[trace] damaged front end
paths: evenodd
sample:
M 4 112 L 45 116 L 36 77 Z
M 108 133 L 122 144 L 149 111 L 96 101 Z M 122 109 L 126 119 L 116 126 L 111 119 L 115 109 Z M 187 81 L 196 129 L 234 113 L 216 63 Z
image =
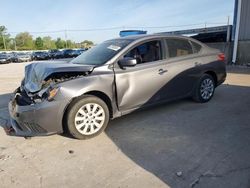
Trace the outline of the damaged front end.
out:
M 15 90 L 13 94 L 9 103 L 10 125 L 5 129 L 7 134 L 21 136 L 38 136 L 59 133 L 63 132 L 62 121 L 64 110 L 67 105 L 69 101 L 63 99 L 59 99 L 55 100 L 55 97 L 60 90 L 59 83 L 60 83 L 86 76 L 93 70 L 93 67 L 87 66 L 82 66 L 66 63 L 68 64 L 38 63 L 28 65 L 25 69 L 25 77 L 21 84 L 21 86 Z
M 16 91 L 16 96 L 17 104 L 22 106 L 35 104 L 38 103 L 42 102 L 45 100 L 51 101 L 59 90 L 58 84 L 67 81 L 74 79 L 80 78 L 88 75 L 90 73 L 86 72 L 81 73 L 77 72 L 72 72 L 68 73 L 54 73 L 50 75 L 44 80 L 42 82 L 41 88 L 39 91 L 35 92 L 31 92 L 25 88 L 25 80 L 22 81 L 21 85 Z
M 55 124 L 55 125 L 60 123 L 57 120 L 52 118 L 57 118 L 57 115 L 53 116 L 50 115 L 51 113 L 56 114 L 57 109 L 61 107 L 60 101 L 52 101 L 50 102 L 44 98 L 39 97 L 38 94 L 33 94 L 30 97 L 22 87 L 18 87 L 12 95 L 9 104 L 10 124 L 6 128 L 6 133 L 10 135 L 22 136 L 26 136 L 28 137 L 32 136 L 47 135 L 52 134 L 58 132 L 51 125 Z

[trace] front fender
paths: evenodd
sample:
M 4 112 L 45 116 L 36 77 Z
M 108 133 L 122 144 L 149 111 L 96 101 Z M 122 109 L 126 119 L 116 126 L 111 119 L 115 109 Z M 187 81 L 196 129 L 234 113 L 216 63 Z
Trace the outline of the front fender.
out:
M 79 77 L 74 79 L 70 80 L 57 84 L 57 85 L 60 89 L 57 95 L 55 96 L 55 100 L 66 100 L 68 104 L 74 99 L 87 93 L 100 92 L 104 94 L 108 97 L 111 102 L 113 118 L 120 116 L 116 103 L 115 87 L 113 70 L 105 70 L 96 68 L 97 70 L 92 72 L 91 75 Z M 67 105 L 64 110 L 66 110 L 66 109 L 68 105 Z
M 111 100 L 113 97 L 113 92 L 114 78 L 113 74 L 108 74 L 104 75 L 93 75 L 85 76 L 74 79 L 58 84 L 58 87 L 61 89 L 55 99 L 67 98 L 71 99 L 92 91 L 99 91 L 105 93 Z

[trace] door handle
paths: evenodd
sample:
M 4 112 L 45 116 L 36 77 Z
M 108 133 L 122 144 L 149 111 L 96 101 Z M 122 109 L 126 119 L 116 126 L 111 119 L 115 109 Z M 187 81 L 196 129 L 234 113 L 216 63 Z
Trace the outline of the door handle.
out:
M 158 70 L 158 74 L 162 75 L 163 74 L 167 72 L 168 72 L 168 70 L 160 69 Z

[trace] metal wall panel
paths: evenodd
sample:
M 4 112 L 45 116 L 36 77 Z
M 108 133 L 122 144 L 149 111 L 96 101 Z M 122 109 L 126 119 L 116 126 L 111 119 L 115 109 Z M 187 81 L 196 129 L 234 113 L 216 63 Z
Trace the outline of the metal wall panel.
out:
M 242 0 L 241 15 L 239 35 L 239 39 L 240 41 L 245 40 L 250 40 L 250 0 Z

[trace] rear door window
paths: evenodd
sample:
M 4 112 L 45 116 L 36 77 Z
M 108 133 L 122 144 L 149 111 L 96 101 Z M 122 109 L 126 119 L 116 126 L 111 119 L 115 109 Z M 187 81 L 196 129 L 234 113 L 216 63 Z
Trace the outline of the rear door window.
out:
M 184 39 L 166 39 L 166 43 L 167 43 L 169 57 L 172 58 L 177 57 L 184 56 L 188 55 L 193 54 L 193 50 L 191 45 L 189 41 Z
M 201 45 L 195 42 L 191 41 L 193 47 L 194 53 L 199 53 L 202 47 Z

